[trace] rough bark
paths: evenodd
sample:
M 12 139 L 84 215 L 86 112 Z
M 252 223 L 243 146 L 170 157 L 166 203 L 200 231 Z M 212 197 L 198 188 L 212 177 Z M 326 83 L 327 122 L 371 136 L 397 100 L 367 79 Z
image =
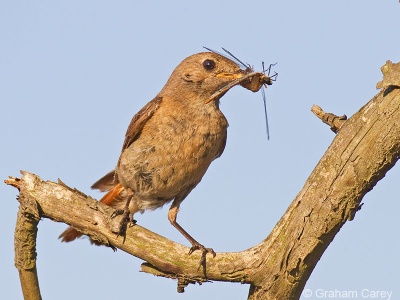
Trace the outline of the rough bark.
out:
M 14 237 L 15 260 L 14 260 L 16 268 L 18 269 L 22 291 L 25 300 L 41 300 L 41 297 L 36 266 L 36 248 L 37 226 L 40 219 L 37 203 L 33 201 L 23 201 L 23 194 L 21 194 L 19 198 L 21 204 L 18 211 Z M 19 181 L 18 179 L 12 182 L 6 182 L 17 187 L 19 186 Z
M 161 276 L 178 279 L 178 291 L 182 292 L 186 284 L 211 280 L 250 283 L 249 299 L 299 299 L 306 282 L 323 253 L 340 229 L 348 220 L 352 220 L 359 209 L 363 198 L 398 160 L 400 152 L 400 89 L 393 85 L 399 77 L 389 69 L 394 65 L 388 62 L 383 70 L 389 80 L 383 80 L 378 87 L 385 88 L 348 120 L 332 115 L 325 115 L 321 109 L 315 109 L 321 119 L 339 132 L 307 180 L 304 186 L 267 238 L 259 244 L 245 251 L 234 253 L 218 253 L 215 258 L 208 257 L 206 269 L 198 269 L 199 253 L 188 254 L 189 248 L 166 239 L 137 225 L 129 228 L 125 237 L 117 236 L 111 230 L 119 221 L 119 217 L 111 219 L 112 209 L 61 183 L 43 181 L 37 176 L 24 171 L 21 179 L 11 178 L 5 182 L 20 189 L 20 213 L 29 208 L 30 212 L 24 214 L 30 216 L 31 225 L 26 227 L 31 233 L 22 233 L 35 239 L 37 221 L 41 216 L 72 225 L 93 238 L 106 244 L 123 250 L 146 261 L 142 266 L 142 271 Z M 18 269 L 35 270 L 35 243 L 16 243 L 16 265 Z M 31 255 L 20 255 L 22 246 L 24 252 Z M 20 234 L 16 229 L 16 240 Z
M 268 255 L 268 259 L 262 261 L 262 267 L 269 272 L 257 272 L 259 276 L 252 284 L 249 299 L 298 299 L 305 284 L 316 264 L 337 233 L 347 220 L 352 220 L 356 212 L 361 208 L 360 204 L 365 194 L 372 189 L 375 185 L 397 161 L 400 151 L 400 90 L 396 89 L 384 97 L 382 92 L 375 97 L 343 125 L 332 143 L 313 171 L 302 189 L 267 239 L 263 243 L 260 258 Z

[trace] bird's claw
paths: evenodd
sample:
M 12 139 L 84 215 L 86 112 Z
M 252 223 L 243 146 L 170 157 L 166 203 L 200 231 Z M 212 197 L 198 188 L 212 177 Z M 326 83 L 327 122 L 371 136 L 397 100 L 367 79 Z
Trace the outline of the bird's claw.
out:
M 133 215 L 132 218 L 129 209 L 117 209 L 111 214 L 111 218 L 115 218 L 117 216 L 122 215 L 122 218 L 118 227 L 118 228 L 117 232 L 118 236 L 123 235 L 126 231 L 128 225 L 128 223 L 130 227 L 134 226 L 136 224 L 136 220 L 133 219 Z
M 202 245 L 198 243 L 194 243 L 196 244 L 192 244 L 192 246 L 190 249 L 188 254 L 191 255 L 194 251 L 199 250 L 202 252 L 198 269 L 202 266 L 205 268 L 206 266 L 206 257 L 207 253 L 211 254 L 214 258 L 216 255 L 215 251 L 211 248 L 207 248 Z

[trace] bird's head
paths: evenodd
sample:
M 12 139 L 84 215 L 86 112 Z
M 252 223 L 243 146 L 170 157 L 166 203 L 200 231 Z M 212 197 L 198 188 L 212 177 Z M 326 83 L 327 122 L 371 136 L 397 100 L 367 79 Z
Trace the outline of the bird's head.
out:
M 168 95 L 169 94 L 177 95 L 182 98 L 193 98 L 205 100 L 227 84 L 240 78 L 250 72 L 249 69 L 244 70 L 235 62 L 219 54 L 211 52 L 204 52 L 192 55 L 183 60 L 175 69 L 160 94 Z

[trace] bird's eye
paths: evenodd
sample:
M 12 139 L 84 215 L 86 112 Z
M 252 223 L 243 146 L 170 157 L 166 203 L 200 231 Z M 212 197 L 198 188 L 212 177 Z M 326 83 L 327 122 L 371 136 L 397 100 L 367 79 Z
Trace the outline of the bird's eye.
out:
M 203 67 L 207 70 L 212 70 L 214 69 L 216 64 L 215 63 L 213 60 L 210 60 L 208 59 L 203 62 Z

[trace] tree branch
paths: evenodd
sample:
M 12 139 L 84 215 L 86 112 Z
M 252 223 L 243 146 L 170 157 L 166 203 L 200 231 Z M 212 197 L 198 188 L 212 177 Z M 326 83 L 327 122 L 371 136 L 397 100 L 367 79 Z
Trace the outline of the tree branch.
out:
M 125 237 L 118 237 L 111 231 L 119 222 L 119 218 L 110 219 L 113 209 L 102 204 L 76 190 L 70 189 L 61 183 L 45 182 L 35 175 L 24 172 L 20 181 L 11 178 L 8 183 L 14 182 L 20 189 L 20 211 L 26 207 L 35 208 L 31 214 L 37 221 L 39 216 L 72 225 L 86 234 L 103 243 L 123 250 L 146 261 L 142 266 L 142 271 L 165 277 L 178 279 L 178 291 L 182 291 L 186 284 L 211 280 L 250 283 L 249 299 L 298 299 L 305 284 L 318 261 L 341 227 L 349 220 L 353 220 L 363 198 L 398 160 L 400 153 L 400 89 L 394 87 L 391 80 L 381 92 L 342 125 L 332 143 L 313 171 L 303 187 L 268 237 L 258 245 L 238 253 L 218 253 L 215 258 L 208 257 L 207 270 L 197 268 L 200 254 L 194 253 L 188 257 L 189 248 L 166 239 L 137 225 L 128 229 Z M 17 267 L 24 264 L 26 257 L 19 255 L 16 248 Z
M 21 203 L 18 212 L 14 238 L 15 260 L 15 265 L 18 270 L 23 294 L 25 300 L 41 300 L 41 297 L 36 266 L 36 248 L 37 226 L 40 219 L 40 216 L 36 202 L 26 201 L 21 200 L 22 194 L 19 199 Z M 7 184 L 12 185 L 18 189 L 20 185 L 19 179 L 11 179 L 5 181 Z
M 263 268 L 269 270 L 253 284 L 250 291 L 249 299 L 298 299 L 305 284 L 318 261 L 337 233 L 347 220 L 352 220 L 360 207 L 361 200 L 398 160 L 400 152 L 400 91 L 396 89 L 384 97 L 382 92 L 375 97 L 343 125 L 330 146 L 313 171 L 302 189 L 264 243 L 261 253 L 261 257 L 268 255 L 269 259 L 263 261 Z
M 144 260 L 148 262 L 148 265 L 160 270 L 158 275 L 164 274 L 165 276 L 177 278 L 185 278 L 185 280 L 202 283 L 207 280 L 234 281 L 245 281 L 244 271 L 235 273 L 243 263 L 240 253 L 219 253 L 216 258 L 208 257 L 207 264 L 207 270 L 199 269 L 198 265 L 201 254 L 196 252 L 188 256 L 189 248 L 173 242 L 138 225 L 128 228 L 125 237 L 118 236 L 111 230 L 119 225 L 120 217 L 110 218 L 114 210 L 110 207 L 98 202 L 78 191 L 65 186 L 65 184 L 48 181 L 43 181 L 36 175 L 24 171 L 21 179 L 11 179 L 7 182 L 14 180 L 19 180 L 20 194 L 24 196 L 19 198 L 21 205 L 37 205 L 40 209 L 41 216 L 59 222 L 63 222 L 71 225 L 103 244 L 113 246 Z M 147 266 L 143 271 L 150 270 Z
M 321 107 L 317 105 L 313 105 L 311 109 L 312 112 L 322 121 L 328 125 L 329 125 L 331 130 L 335 133 L 337 133 L 340 129 L 347 119 L 347 115 L 337 116 L 331 113 L 327 113 L 323 111 Z

